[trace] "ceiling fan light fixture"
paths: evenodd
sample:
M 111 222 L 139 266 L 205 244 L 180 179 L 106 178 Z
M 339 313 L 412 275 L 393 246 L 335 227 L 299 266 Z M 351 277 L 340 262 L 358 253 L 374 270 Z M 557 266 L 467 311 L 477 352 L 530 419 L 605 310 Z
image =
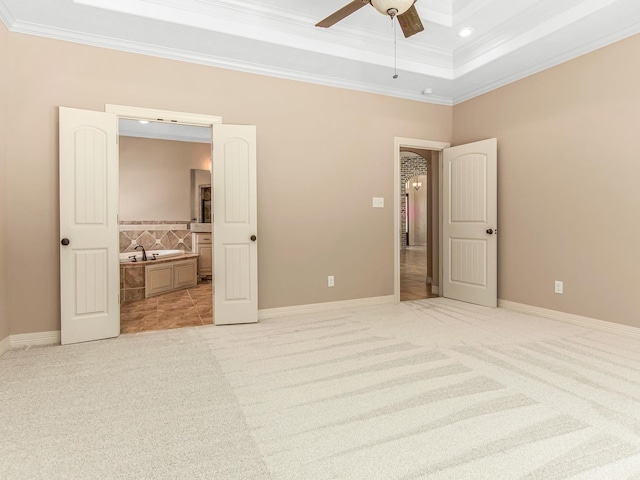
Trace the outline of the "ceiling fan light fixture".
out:
M 393 16 L 401 15 L 407 11 L 413 5 L 415 0 L 371 0 L 371 5 L 378 11 L 384 15 L 388 15 Z

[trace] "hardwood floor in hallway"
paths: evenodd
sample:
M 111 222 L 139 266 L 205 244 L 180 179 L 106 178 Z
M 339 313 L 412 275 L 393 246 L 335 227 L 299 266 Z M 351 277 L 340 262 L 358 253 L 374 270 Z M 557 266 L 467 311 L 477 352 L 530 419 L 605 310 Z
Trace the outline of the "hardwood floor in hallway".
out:
M 431 285 L 427 285 L 426 280 L 427 275 L 426 250 L 426 246 L 410 246 L 400 251 L 400 301 L 417 300 L 439 296 L 431 293 Z

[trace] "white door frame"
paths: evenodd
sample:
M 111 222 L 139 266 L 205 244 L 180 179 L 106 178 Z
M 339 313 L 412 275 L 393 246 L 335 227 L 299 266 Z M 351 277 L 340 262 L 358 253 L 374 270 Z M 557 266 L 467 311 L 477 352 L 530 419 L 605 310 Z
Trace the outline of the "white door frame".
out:
M 162 110 L 128 106 L 109 104 L 105 104 L 105 112 L 110 113 L 114 113 L 118 119 L 122 118 L 129 119 L 138 119 L 171 123 L 184 124 L 200 126 L 211 126 L 217 123 L 222 123 L 222 117 L 217 116 L 179 112 Z
M 222 124 L 222 117 L 209 115 L 170 111 L 137 107 L 109 104 L 105 104 L 105 112 L 116 114 L 117 123 L 121 119 L 128 119 L 156 121 L 175 124 L 184 124 L 209 127 L 213 130 L 213 124 Z M 212 131 L 211 144 L 211 154 L 213 162 L 213 133 Z M 215 310 L 215 304 L 211 307 Z M 118 193 L 119 191 L 119 183 L 118 185 Z M 215 257 L 213 261 L 215 264 Z
M 400 137 L 394 137 L 394 249 L 394 303 L 400 303 L 400 236 L 401 232 L 400 203 L 400 188 L 401 170 L 400 152 L 401 148 L 413 148 L 440 152 L 438 157 L 439 171 L 439 208 L 438 215 L 440 228 L 439 229 L 439 242 L 438 259 L 439 257 L 438 285 L 441 290 L 442 282 L 442 177 L 442 151 L 446 148 L 450 148 L 450 143 L 419 139 Z

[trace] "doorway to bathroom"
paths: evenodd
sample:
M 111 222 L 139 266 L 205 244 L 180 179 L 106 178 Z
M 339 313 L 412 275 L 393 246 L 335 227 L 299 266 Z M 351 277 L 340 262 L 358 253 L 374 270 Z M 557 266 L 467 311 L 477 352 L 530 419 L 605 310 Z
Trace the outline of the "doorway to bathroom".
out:
M 211 128 L 206 127 L 153 121 L 121 118 L 118 122 L 119 184 L 119 237 L 121 278 L 120 303 L 120 333 L 130 333 L 214 324 L 212 275 L 213 269 L 212 241 L 211 162 Z
M 216 325 L 227 324 L 253 323 L 258 321 L 257 260 L 257 234 L 256 127 L 251 125 L 227 125 L 220 117 L 107 104 L 104 112 L 59 107 L 60 167 L 60 273 L 61 343 L 68 344 L 114 337 L 120 335 L 120 283 L 119 242 L 118 119 L 128 119 L 203 126 L 211 130 L 214 160 L 211 175 L 213 228 L 211 243 L 214 261 L 213 279 L 216 294 L 212 302 Z M 150 267 L 145 265 L 145 290 L 151 285 L 152 295 L 168 285 L 181 288 L 196 270 L 193 259 L 177 264 L 174 251 L 150 256 L 154 266 L 154 278 L 149 282 Z

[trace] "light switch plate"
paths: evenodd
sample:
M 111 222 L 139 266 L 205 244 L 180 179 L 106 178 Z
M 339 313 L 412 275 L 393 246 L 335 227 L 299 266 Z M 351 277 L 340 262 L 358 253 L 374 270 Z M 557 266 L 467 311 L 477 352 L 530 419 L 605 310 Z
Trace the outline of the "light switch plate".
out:
M 375 208 L 384 208 L 384 197 L 373 197 L 373 201 L 372 206 Z

